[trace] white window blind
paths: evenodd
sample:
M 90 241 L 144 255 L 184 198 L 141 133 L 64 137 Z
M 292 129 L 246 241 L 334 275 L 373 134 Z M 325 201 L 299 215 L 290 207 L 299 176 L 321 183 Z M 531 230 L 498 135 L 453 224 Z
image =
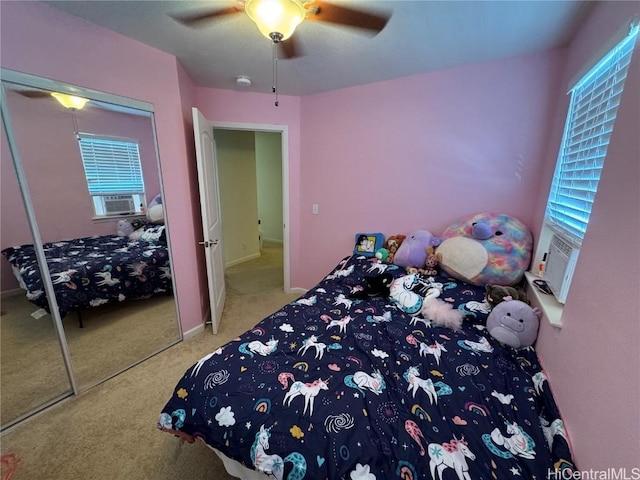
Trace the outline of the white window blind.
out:
M 104 138 L 85 134 L 79 134 L 79 144 L 84 168 L 89 192 L 91 196 L 102 195 L 131 194 L 144 194 L 144 184 L 139 152 L 138 143 L 134 141 Z
M 584 238 L 615 120 L 627 73 L 638 32 L 638 26 L 634 26 L 628 35 L 585 75 L 572 89 L 569 110 L 547 206 L 546 216 L 549 223 L 568 235 L 579 244 Z

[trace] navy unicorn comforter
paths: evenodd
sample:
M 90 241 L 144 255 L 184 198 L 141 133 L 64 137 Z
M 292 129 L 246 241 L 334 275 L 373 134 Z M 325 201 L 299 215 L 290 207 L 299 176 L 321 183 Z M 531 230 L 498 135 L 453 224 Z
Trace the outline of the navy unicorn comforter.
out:
M 131 240 L 127 237 L 115 236 L 96 236 L 49 243 L 43 245 L 60 313 L 63 318 L 69 311 L 98 306 L 106 303 L 119 302 L 130 299 L 148 298 L 156 294 L 163 294 L 172 292 L 171 270 L 167 246 L 163 243 L 138 240 Z M 22 287 L 26 290 L 29 301 L 49 311 L 49 307 L 33 245 L 5 248 L 2 252 L 11 264 Z
M 516 350 L 496 342 L 483 326 L 488 312 L 483 289 L 443 277 L 420 278 L 416 285 L 417 292 L 437 286 L 441 298 L 466 314 L 462 329 L 456 332 L 402 312 L 386 296 L 357 301 L 350 295 L 366 285 L 365 277 L 386 271 L 399 278 L 405 271 L 385 263 L 375 263 L 363 257 L 349 257 L 308 293 L 277 311 L 238 338 L 199 360 L 180 380 L 159 418 L 159 428 L 190 440 L 198 438 L 247 467 L 269 473 L 280 479 L 458 479 L 547 478 L 549 471 L 573 468 L 564 428 L 544 374 L 533 349 Z

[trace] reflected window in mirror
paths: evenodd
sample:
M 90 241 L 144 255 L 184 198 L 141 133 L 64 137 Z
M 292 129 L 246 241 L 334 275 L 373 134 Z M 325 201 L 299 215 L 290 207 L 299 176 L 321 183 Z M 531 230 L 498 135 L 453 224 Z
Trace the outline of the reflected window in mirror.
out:
M 133 139 L 103 137 L 84 133 L 78 133 L 78 140 L 87 183 L 87 188 L 93 204 L 95 216 L 101 218 L 117 215 L 142 215 L 146 210 L 146 203 L 143 174 L 140 157 L 138 141 Z

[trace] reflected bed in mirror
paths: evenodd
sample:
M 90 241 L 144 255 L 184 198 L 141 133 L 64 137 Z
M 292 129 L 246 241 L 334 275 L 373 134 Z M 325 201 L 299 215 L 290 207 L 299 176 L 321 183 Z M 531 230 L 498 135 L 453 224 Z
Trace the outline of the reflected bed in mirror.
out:
M 103 305 L 172 294 L 171 270 L 164 225 L 146 224 L 128 234 L 93 236 L 52 242 L 43 244 L 60 316 L 64 318 L 71 310 L 78 314 L 80 327 L 83 327 L 82 316 L 84 310 Z M 11 265 L 14 274 L 21 288 L 26 291 L 26 298 L 35 305 L 50 311 L 34 245 L 27 244 L 3 249 L 2 253 Z
M 3 86 L 12 135 L 2 137 L 2 223 L 0 232 L 2 311 L 2 425 L 11 420 L 11 404 L 22 401 L 18 393 L 31 378 L 48 375 L 45 366 L 34 375 L 32 365 L 21 366 L 20 357 L 34 349 L 68 350 L 68 361 L 76 392 L 86 390 L 181 340 L 172 278 L 170 244 L 163 206 L 161 174 L 158 161 L 152 109 L 135 108 L 143 103 L 64 85 L 30 76 L 7 77 L 3 69 Z M 32 235 L 27 215 L 14 217 L 13 213 L 25 209 L 12 162 L 8 139 L 12 140 L 27 193 L 26 207 L 31 209 L 39 242 Z M 64 106 L 50 94 L 59 90 L 76 93 L 87 100 L 82 108 Z M 41 341 L 40 332 L 52 329 L 58 323 L 63 328 L 62 347 L 53 334 Z M 47 268 L 42 270 L 38 262 L 38 250 L 46 256 Z M 22 374 L 5 375 L 10 369 Z M 23 341 L 4 342 L 5 337 Z

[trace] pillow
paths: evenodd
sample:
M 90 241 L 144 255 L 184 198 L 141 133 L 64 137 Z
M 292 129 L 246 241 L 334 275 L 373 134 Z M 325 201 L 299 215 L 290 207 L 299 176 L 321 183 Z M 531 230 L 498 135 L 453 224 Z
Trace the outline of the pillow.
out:
M 513 286 L 521 281 L 530 262 L 533 242 L 531 233 L 525 225 L 517 219 L 506 214 L 481 213 L 453 223 L 441 235 L 446 239 L 437 247 L 437 253 L 441 254 L 440 266 L 444 273 L 463 281 L 479 286 L 494 285 Z
M 149 204 L 147 210 L 147 218 L 149 222 L 157 224 L 164 224 L 164 211 L 162 198 L 161 194 L 157 194 Z
M 353 252 L 355 254 L 363 255 L 369 257 L 373 257 L 376 251 L 384 245 L 384 235 L 381 233 L 357 233 L 355 236 L 355 244 Z
M 165 225 L 154 225 L 148 224 L 136 230 L 129 235 L 129 238 L 133 240 L 140 240 L 150 242 L 157 242 L 166 243 Z
M 116 228 L 116 232 L 118 236 L 129 236 L 135 231 L 146 225 L 146 219 L 136 218 L 134 219 L 128 219 L 118 220 Z

